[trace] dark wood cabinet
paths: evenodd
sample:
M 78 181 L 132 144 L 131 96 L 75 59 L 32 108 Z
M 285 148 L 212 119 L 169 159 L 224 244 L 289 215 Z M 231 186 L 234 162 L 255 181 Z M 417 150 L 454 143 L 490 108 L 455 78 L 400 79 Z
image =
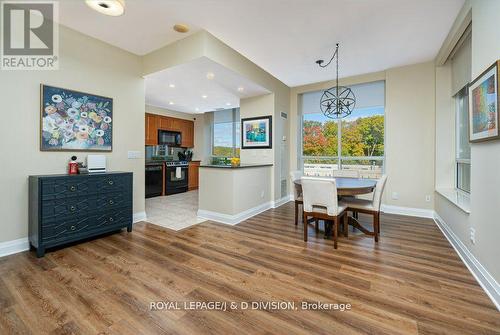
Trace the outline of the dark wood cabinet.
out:
M 132 185 L 133 174 L 126 172 L 80 175 L 63 175 L 29 176 L 29 235 L 30 245 L 37 250 L 37 257 L 43 257 L 46 249 L 121 229 L 126 227 L 129 233 L 132 229 L 132 213 L 133 209 L 132 198 L 133 194 Z
M 157 115 L 151 114 L 147 114 L 146 112 L 145 119 L 145 145 L 157 145 L 158 143 L 158 123 L 159 119 Z
M 181 147 L 186 148 L 194 148 L 194 122 L 190 120 L 181 119 L 158 115 L 146 113 L 146 124 L 145 135 L 146 139 L 145 141 L 146 145 L 158 145 L 158 129 L 165 130 L 176 131 L 181 133 L 182 139 Z
M 199 171 L 200 161 L 191 161 L 190 163 L 189 161 L 188 176 L 188 189 L 191 190 L 198 189 L 199 185 Z

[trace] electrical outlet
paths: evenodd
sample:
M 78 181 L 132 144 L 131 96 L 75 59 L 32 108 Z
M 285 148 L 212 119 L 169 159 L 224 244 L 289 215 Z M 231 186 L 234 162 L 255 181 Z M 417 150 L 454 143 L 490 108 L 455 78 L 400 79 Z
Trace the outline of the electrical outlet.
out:
M 140 159 L 142 155 L 141 156 L 141 151 L 128 151 L 128 159 Z
M 394 200 L 398 200 L 399 198 L 399 193 L 395 192 L 392 192 L 392 199 Z
M 425 200 L 426 202 L 430 202 L 431 200 L 431 196 L 430 195 L 426 195 Z
M 475 230 L 474 228 L 470 228 L 470 242 L 471 240 L 472 244 L 475 244 L 476 243 L 475 236 Z

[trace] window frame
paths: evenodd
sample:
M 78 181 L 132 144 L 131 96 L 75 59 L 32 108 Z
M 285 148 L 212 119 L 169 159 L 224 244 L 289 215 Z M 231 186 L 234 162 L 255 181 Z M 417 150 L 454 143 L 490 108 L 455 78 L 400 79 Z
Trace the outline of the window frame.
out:
M 211 126 L 211 158 L 227 158 L 238 157 L 241 155 L 237 154 L 237 149 L 240 149 L 240 146 L 237 145 L 240 144 L 240 139 L 237 138 L 237 127 L 241 121 L 236 119 L 236 115 L 240 108 L 232 108 L 232 122 L 221 122 L 216 124 L 221 124 L 232 123 L 232 146 L 231 150 L 232 154 L 231 156 L 223 156 L 214 154 L 215 144 L 215 138 L 214 140 L 215 132 L 215 127 L 216 123 L 214 119 Z M 240 130 L 240 138 L 241 136 L 241 128 Z
M 459 166 L 465 164 L 469 166 L 469 174 L 468 178 L 469 182 L 469 188 L 470 188 L 471 172 L 471 158 L 460 158 L 459 154 L 461 142 L 460 140 L 461 136 L 460 127 L 460 118 L 459 116 L 460 112 L 465 112 L 465 120 L 467 121 L 464 130 L 467 140 L 469 137 L 469 124 L 468 120 L 469 116 L 469 84 L 466 84 L 463 88 L 458 91 L 453 97 L 454 101 L 455 117 L 455 167 L 454 171 L 455 175 L 455 183 L 454 187 L 456 191 L 460 192 L 467 195 L 470 195 L 470 189 L 469 190 L 464 189 L 460 187 L 460 180 Z M 457 99 L 460 94 L 464 97 L 463 107 L 464 105 L 463 111 L 460 111 L 458 107 L 458 103 Z M 468 140 L 469 151 L 470 153 L 470 143 Z

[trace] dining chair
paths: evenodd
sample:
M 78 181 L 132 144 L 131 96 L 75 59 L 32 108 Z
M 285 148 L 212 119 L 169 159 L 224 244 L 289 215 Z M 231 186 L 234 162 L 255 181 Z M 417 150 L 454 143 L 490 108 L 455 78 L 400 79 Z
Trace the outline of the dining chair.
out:
M 300 186 L 296 185 L 295 184 L 294 182 L 302 177 L 302 171 L 298 170 L 296 171 L 292 171 L 290 174 L 291 183 L 294 193 L 293 192 L 294 197 L 295 213 L 295 225 L 298 225 L 298 218 L 299 206 L 302 206 L 303 202 L 302 195 L 302 191 Z
M 302 187 L 303 205 L 304 239 L 307 243 L 308 231 L 308 217 L 312 217 L 316 220 L 325 220 L 325 226 L 327 221 L 332 222 L 332 226 L 334 243 L 334 248 L 337 249 L 338 228 L 340 220 L 342 218 L 346 219 L 346 206 L 338 202 L 336 182 L 335 179 L 326 179 L 306 177 L 302 177 L 301 180 Z
M 360 178 L 360 174 L 358 170 L 334 170 L 333 173 L 333 177 L 338 177 L 355 178 Z
M 378 242 L 379 238 L 380 230 L 380 216 L 381 200 L 387 179 L 387 175 L 383 175 L 377 182 L 373 196 L 373 200 L 368 200 L 356 198 L 350 198 L 343 201 L 347 207 L 347 211 L 351 211 L 354 213 L 361 213 L 368 214 L 373 216 L 373 233 L 375 241 Z M 344 223 L 344 234 L 348 235 L 347 230 L 347 219 Z

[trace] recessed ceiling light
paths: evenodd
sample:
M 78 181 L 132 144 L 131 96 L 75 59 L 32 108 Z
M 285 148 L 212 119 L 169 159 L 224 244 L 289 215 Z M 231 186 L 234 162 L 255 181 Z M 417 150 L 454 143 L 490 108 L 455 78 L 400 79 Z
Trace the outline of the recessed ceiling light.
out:
M 244 87 L 239 87 L 236 89 L 240 92 L 243 92 L 244 91 Z
M 206 95 L 202 95 L 202 98 L 205 99 L 209 96 Z
M 229 102 L 226 103 L 227 106 L 231 106 L 231 103 Z
M 124 0 L 86 0 L 86 4 L 91 8 L 103 14 L 111 16 L 120 16 L 124 14 L 125 4 Z
M 213 74 L 215 73 L 209 72 L 206 74 L 206 78 L 210 80 L 214 79 L 215 75 Z
M 185 24 L 175 24 L 173 27 L 174 30 L 180 33 L 187 33 L 189 30 L 189 26 Z
M 170 105 L 174 105 L 174 102 L 170 101 L 169 104 Z
M 199 108 L 197 107 L 196 106 L 195 111 L 199 111 Z
M 170 89 L 171 88 L 175 88 L 175 84 L 169 84 Z

